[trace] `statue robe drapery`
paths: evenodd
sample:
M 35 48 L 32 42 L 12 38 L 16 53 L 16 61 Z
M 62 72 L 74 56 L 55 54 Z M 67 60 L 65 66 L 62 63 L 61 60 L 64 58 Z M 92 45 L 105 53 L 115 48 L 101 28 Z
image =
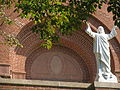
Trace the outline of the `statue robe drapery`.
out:
M 109 44 L 108 40 L 109 40 L 116 36 L 117 34 L 117 33 L 114 28 L 112 30 L 110 34 L 100 33 L 96 33 L 91 30 L 90 26 L 88 26 L 87 30 L 86 28 L 86 33 L 94 39 L 93 46 L 93 51 L 95 55 L 97 64 L 97 71 L 98 77 L 101 77 L 105 80 L 101 80 L 103 81 L 109 79 L 108 77 L 108 75 L 113 75 L 111 72 L 110 61 L 110 57 Z M 111 76 L 109 76 L 109 77 L 113 77 Z M 104 76 L 101 76 L 102 75 Z

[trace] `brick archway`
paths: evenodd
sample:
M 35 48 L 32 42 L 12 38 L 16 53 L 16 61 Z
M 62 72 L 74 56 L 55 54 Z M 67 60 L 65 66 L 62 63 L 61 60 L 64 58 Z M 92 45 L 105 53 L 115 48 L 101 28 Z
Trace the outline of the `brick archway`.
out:
M 97 67 L 95 65 L 94 57 L 92 53 L 92 44 L 91 39 L 87 39 L 87 38 L 86 34 L 81 31 L 77 31 L 79 32 L 75 32 L 72 36 L 72 37 L 69 36 L 65 37 L 61 37 L 61 42 L 64 48 L 65 47 L 66 47 L 73 50 L 75 52 L 81 57 L 86 66 L 84 66 L 85 69 L 82 69 L 87 71 L 83 71 L 83 72 L 87 72 L 89 74 L 85 74 L 88 76 L 83 76 L 88 78 L 84 78 L 84 80 L 82 81 L 86 82 L 90 82 L 94 80 L 95 76 L 96 69 L 93 68 Z M 29 36 L 25 38 L 27 39 L 21 40 L 24 42 L 22 42 L 24 46 L 24 48 L 22 49 L 16 48 L 16 50 L 18 55 L 22 55 L 28 57 L 37 49 L 40 47 L 41 40 L 40 42 L 39 38 L 37 38 L 38 36 L 32 33 L 28 33 L 30 34 L 26 34 Z M 30 43 L 33 42 L 35 43 Z M 87 69 L 88 69 L 89 70 L 85 70 Z M 79 41 L 81 42 L 78 42 Z M 89 56 L 91 57 L 88 57 Z

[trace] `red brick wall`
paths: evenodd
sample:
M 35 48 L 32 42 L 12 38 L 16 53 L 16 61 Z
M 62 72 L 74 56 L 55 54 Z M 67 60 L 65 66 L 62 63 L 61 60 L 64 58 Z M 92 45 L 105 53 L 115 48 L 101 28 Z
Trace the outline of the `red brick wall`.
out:
M 2 67 L 1 63 L 2 64 L 7 64 L 9 67 L 6 72 L 12 77 L 10 78 L 26 78 L 29 73 L 27 72 L 26 74 L 26 70 L 30 69 L 30 67 L 28 68 L 30 62 L 28 62 L 30 57 L 33 53 L 34 56 L 36 50 L 38 49 L 40 50 L 38 54 L 40 53 L 45 53 L 43 52 L 47 50 L 46 49 L 39 49 L 40 45 L 41 41 L 39 40 L 39 36 L 34 34 L 30 31 L 30 29 L 33 24 L 33 23 L 25 19 L 22 19 L 18 18 L 16 13 L 12 13 L 13 10 L 12 9 L 10 10 L 5 11 L 12 16 L 9 16 L 16 22 L 10 26 L 8 25 L 4 25 L 1 27 L 0 28 L 4 29 L 7 33 L 8 32 L 12 33 L 18 37 L 24 46 L 24 48 L 12 47 L 6 47 L 5 45 L 1 45 L 0 52 L 0 67 Z M 85 79 L 89 82 L 93 82 L 95 78 L 96 70 L 96 64 L 94 55 L 92 49 L 92 44 L 93 40 L 84 32 L 85 28 L 85 25 L 81 31 L 74 32 L 72 36 L 67 36 L 65 37 L 61 36 L 61 40 L 62 46 L 68 48 L 68 50 L 71 50 L 81 57 L 81 62 L 84 62 L 84 65 L 80 68 L 87 68 L 86 69 L 86 71 L 85 71 L 82 69 L 82 73 L 83 72 L 87 72 L 88 74 L 87 75 L 89 76 L 85 76 Z M 101 9 L 96 11 L 95 15 L 92 16 L 89 21 L 91 23 L 91 27 L 92 27 L 94 31 L 99 25 L 103 25 L 105 27 L 106 31 L 106 33 L 108 33 L 110 32 L 113 25 L 112 16 L 112 14 L 106 12 L 106 5 L 103 6 L 105 7 Z M 120 37 L 120 33 L 118 30 L 118 34 L 117 37 L 110 41 L 110 48 L 111 52 L 112 64 L 113 72 L 115 72 L 119 80 L 120 76 Z M 65 48 L 61 48 L 62 52 L 63 51 L 67 50 Z M 53 49 L 57 50 L 54 46 Z M 77 57 L 76 55 L 75 59 Z M 4 68 L 3 70 L 5 70 Z M 37 56 L 36 57 L 37 59 Z

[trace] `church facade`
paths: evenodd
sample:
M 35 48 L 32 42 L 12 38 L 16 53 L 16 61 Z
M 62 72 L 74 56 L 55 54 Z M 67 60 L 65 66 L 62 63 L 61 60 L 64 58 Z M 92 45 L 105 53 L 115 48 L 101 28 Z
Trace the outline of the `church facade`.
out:
M 17 37 L 20 41 L 24 47 L 23 48 L 17 47 L 9 47 L 4 45 L 0 45 L 0 76 L 3 78 L 17 79 L 32 80 L 53 81 L 71 82 L 88 83 L 93 83 L 95 79 L 96 75 L 96 62 L 95 57 L 93 53 L 93 41 L 85 32 L 86 25 L 81 28 L 83 29 L 76 32 L 75 32 L 70 36 L 61 36 L 60 44 L 54 46 L 49 50 L 40 47 L 41 42 L 43 42 L 39 39 L 39 35 L 32 33 L 31 28 L 33 24 L 34 23 L 25 19 L 21 19 L 16 15 L 18 14 L 12 12 L 12 8 L 10 12 L 10 10 L 6 11 L 8 13 L 13 13 L 10 16 L 14 22 L 14 24 L 10 25 L 5 25 L 0 28 L 3 29 L 7 32 L 11 33 Z M 113 26 L 112 14 L 107 12 L 106 10 L 106 6 L 105 4 L 101 10 L 97 10 L 96 12 L 89 20 L 90 23 L 93 31 L 96 31 L 96 28 L 100 25 L 102 25 L 105 29 L 106 34 L 107 33 L 111 33 L 110 32 Z M 120 80 L 120 33 L 118 30 L 118 35 L 110 41 L 111 62 L 112 73 L 113 72 L 117 77 L 119 82 Z

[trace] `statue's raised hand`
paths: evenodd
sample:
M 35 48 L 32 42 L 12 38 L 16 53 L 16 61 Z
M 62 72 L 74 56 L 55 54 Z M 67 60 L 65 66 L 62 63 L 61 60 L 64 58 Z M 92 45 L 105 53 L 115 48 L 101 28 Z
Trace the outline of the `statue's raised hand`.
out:
M 89 28 L 90 25 L 87 21 L 86 23 Z
M 113 29 L 118 30 L 118 27 L 117 26 L 113 26 Z

